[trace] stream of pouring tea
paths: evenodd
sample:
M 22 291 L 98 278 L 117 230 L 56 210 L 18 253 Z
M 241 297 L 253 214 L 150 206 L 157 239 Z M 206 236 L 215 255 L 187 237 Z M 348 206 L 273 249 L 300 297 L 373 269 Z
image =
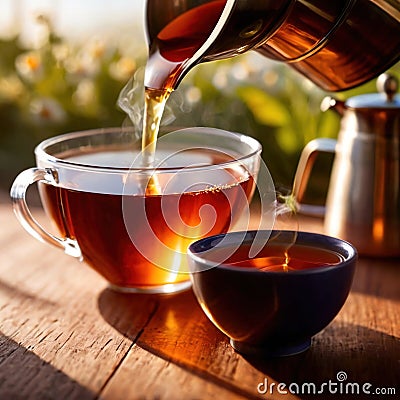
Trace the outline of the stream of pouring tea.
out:
M 155 39 L 151 44 L 145 72 L 145 101 L 142 136 L 142 162 L 145 167 L 153 166 L 155 155 L 157 139 L 161 120 L 167 100 L 177 84 L 183 72 L 185 64 L 195 53 L 209 37 L 217 22 L 226 4 L 226 0 L 215 0 L 187 11 L 170 22 L 160 31 Z M 157 194 L 159 190 L 154 176 L 149 179 L 146 189 L 146 194 Z
M 176 87 L 186 70 L 187 63 L 206 41 L 215 27 L 226 5 L 226 0 L 214 0 L 191 9 L 169 22 L 158 34 L 150 44 L 149 55 L 145 70 L 144 84 L 145 88 L 145 102 L 143 116 L 142 143 L 142 165 L 151 169 L 154 165 L 157 141 L 160 125 L 168 98 Z M 149 177 L 144 185 L 146 195 L 159 195 L 161 190 L 158 184 L 157 177 L 154 175 Z M 283 270 L 288 271 L 289 256 L 286 250 L 285 255 L 285 261 L 282 266 Z M 286 205 L 277 210 L 277 214 L 283 214 L 292 209 Z M 295 235 L 291 244 L 295 243 L 297 235 Z

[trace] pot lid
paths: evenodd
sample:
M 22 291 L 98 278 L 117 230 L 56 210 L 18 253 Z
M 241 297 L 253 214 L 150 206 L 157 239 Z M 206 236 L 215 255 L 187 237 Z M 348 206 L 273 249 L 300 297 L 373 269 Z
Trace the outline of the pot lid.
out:
M 377 89 L 379 93 L 365 94 L 352 97 L 345 101 L 345 108 L 358 109 L 362 108 L 389 109 L 400 109 L 400 95 L 396 94 L 398 89 L 398 81 L 396 77 L 390 74 L 387 73 L 380 75 L 377 81 Z

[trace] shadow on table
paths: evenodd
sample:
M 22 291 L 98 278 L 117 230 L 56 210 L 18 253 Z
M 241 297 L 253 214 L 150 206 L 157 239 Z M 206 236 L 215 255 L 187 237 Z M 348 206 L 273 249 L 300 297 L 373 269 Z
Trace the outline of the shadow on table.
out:
M 214 341 L 219 342 L 224 336 L 209 321 L 199 306 L 191 290 L 176 294 L 164 295 L 124 294 L 108 289 L 103 290 L 98 299 L 98 306 L 101 314 L 106 321 L 118 331 L 145 349 L 165 358 L 171 359 L 170 347 L 172 343 L 175 350 L 174 356 L 183 355 L 175 344 L 180 341 L 185 341 L 184 347 L 195 341 L 205 340 L 210 343 Z M 132 326 L 140 313 L 147 313 L 148 321 L 141 326 Z M 139 337 L 135 334 L 140 330 Z
M 21 289 L 17 284 L 11 285 L 0 278 L 0 293 L 3 293 L 11 297 L 16 297 L 22 300 L 37 303 L 39 307 L 56 307 L 57 305 L 56 303 L 45 298 L 40 297 L 39 295 L 30 293 L 26 290 Z
M 57 400 L 61 399 L 78 400 L 95 399 L 96 395 L 63 373 L 44 361 L 33 353 L 4 335 L 0 335 L 0 399 L 6 400 L 33 399 L 52 399 Z
M 101 314 L 115 329 L 127 336 L 139 346 L 160 357 L 241 394 L 249 395 L 237 386 L 235 371 L 241 356 L 229 346 L 227 338 L 214 327 L 199 307 L 191 291 L 171 296 L 161 297 L 119 294 L 107 289 L 99 296 L 98 303 Z M 330 380 L 336 382 L 337 374 L 342 371 L 347 374 L 347 383 L 371 383 L 371 389 L 379 387 L 395 387 L 397 383 L 400 355 L 400 341 L 396 337 L 360 326 L 333 321 L 325 330 L 315 337 L 311 349 L 304 353 L 286 358 L 265 359 L 243 356 L 246 363 L 243 367 L 246 373 L 251 371 L 250 375 L 257 379 L 261 376 L 269 377 L 277 382 L 296 383 L 310 382 L 319 385 Z M 140 313 L 143 308 L 148 306 L 149 300 L 153 305 L 153 313 L 138 337 L 129 336 L 129 320 L 133 321 L 133 314 Z M 255 398 L 257 382 L 253 384 Z M 221 368 L 225 370 L 221 379 Z M 138 331 L 131 326 L 131 332 Z M 341 395 L 341 399 L 347 398 Z
M 248 397 L 248 392 L 229 380 L 221 378 L 218 372 L 221 368 L 221 364 L 227 365 L 232 358 L 237 362 L 237 356 L 229 346 L 227 338 L 212 325 L 198 305 L 191 290 L 182 293 L 171 295 L 147 295 L 121 294 L 106 288 L 100 295 L 98 299 L 98 305 L 100 312 L 104 319 L 118 331 L 130 339 L 138 346 L 164 360 L 173 363 L 195 375 L 212 382 L 242 396 Z M 129 329 L 129 321 L 135 321 L 135 313 L 140 313 L 149 306 L 149 302 L 152 302 L 153 310 L 146 324 L 136 337 L 135 334 L 141 327 L 131 325 Z

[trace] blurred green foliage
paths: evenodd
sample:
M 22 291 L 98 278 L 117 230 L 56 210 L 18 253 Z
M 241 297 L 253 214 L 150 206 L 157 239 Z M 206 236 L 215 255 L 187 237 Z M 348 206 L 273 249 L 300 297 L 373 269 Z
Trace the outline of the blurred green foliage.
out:
M 54 33 L 48 20 L 42 16 L 37 21 L 48 28 L 48 35 L 39 48 L 31 49 L 22 48 L 17 38 L 0 41 L 0 184 L 7 190 L 12 180 L 20 170 L 34 165 L 33 149 L 43 139 L 62 133 L 99 127 L 116 126 L 123 124 L 126 117 L 117 105 L 119 93 L 133 75 L 139 82 L 135 84 L 140 88 L 140 69 L 145 63 L 145 54 L 126 54 L 111 43 L 96 41 L 74 45 Z M 252 53 L 229 60 L 200 65 L 193 69 L 167 102 L 175 118 L 174 126 L 211 126 L 248 134 L 260 140 L 263 146 L 263 157 L 277 185 L 290 188 L 301 150 L 307 142 L 317 137 L 336 137 L 339 129 L 339 117 L 333 112 L 321 113 L 320 105 L 325 93 L 285 65 L 272 62 Z M 343 98 L 362 92 L 372 92 L 376 90 L 373 82 L 356 89 L 336 96 Z M 137 91 L 135 101 L 141 102 L 141 90 Z

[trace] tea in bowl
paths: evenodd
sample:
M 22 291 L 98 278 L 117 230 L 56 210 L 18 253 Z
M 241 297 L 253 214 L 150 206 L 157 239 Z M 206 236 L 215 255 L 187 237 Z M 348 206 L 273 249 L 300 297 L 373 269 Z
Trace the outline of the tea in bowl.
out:
M 209 318 L 219 329 L 229 337 L 232 347 L 240 353 L 259 356 L 285 356 L 302 352 L 310 347 L 312 337 L 328 325 L 336 316 L 347 299 L 351 286 L 356 264 L 357 252 L 351 244 L 336 238 L 314 233 L 287 231 L 250 231 L 228 233 L 202 239 L 191 244 L 188 251 L 193 289 L 198 302 Z M 250 255 L 256 247 L 257 254 Z

